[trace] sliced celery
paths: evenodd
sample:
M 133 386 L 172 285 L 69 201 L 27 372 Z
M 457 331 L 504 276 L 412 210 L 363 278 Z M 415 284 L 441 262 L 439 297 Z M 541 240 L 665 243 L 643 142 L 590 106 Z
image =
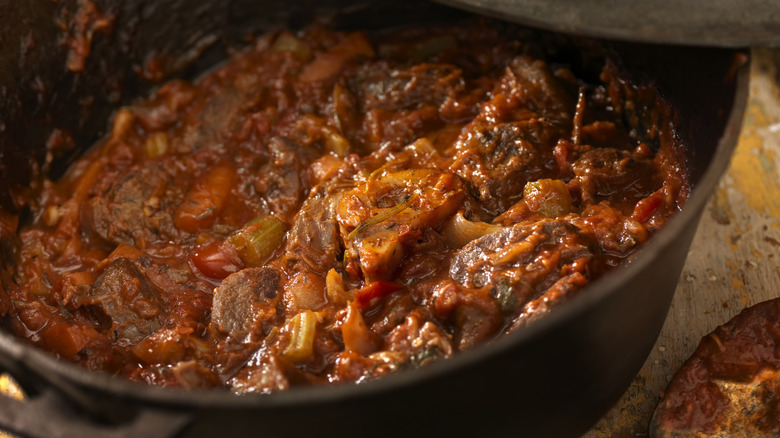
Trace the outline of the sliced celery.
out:
M 261 266 L 268 260 L 283 241 L 286 230 L 285 224 L 280 220 L 272 216 L 268 216 L 264 215 L 252 220 L 243 227 L 228 238 L 229 241 L 236 249 L 243 262 L 249 267 L 256 267 Z
M 284 357 L 288 360 L 294 363 L 304 362 L 310 359 L 313 354 L 313 348 L 316 331 L 317 317 L 316 313 L 310 310 L 306 310 L 294 316 L 290 322 L 291 334 L 290 341 L 284 353 Z

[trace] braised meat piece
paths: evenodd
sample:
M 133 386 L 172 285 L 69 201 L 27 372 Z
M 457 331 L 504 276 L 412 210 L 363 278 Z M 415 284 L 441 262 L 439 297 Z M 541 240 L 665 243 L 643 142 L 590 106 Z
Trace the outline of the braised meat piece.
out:
M 250 335 L 264 336 L 265 324 L 271 324 L 277 320 L 276 307 L 281 295 L 279 289 L 280 276 L 278 272 L 270 268 L 248 268 L 228 276 L 214 292 L 211 320 L 211 328 L 219 333 L 227 335 L 240 342 Z
M 303 171 L 305 167 L 304 160 L 306 156 L 305 150 L 288 139 L 275 137 L 270 140 L 268 147 L 269 158 L 266 164 L 261 170 L 254 182 L 255 189 L 264 196 L 273 212 L 284 218 L 290 218 L 295 215 L 304 197 L 306 190 L 303 179 Z
M 180 237 L 180 232 L 174 227 L 171 200 L 177 196 L 172 193 L 180 190 L 179 186 L 172 184 L 176 177 L 169 173 L 168 166 L 155 162 L 135 168 L 116 181 L 107 192 L 94 197 L 88 201 L 82 217 L 85 227 L 107 241 L 116 244 L 125 243 L 142 249 L 155 242 L 160 241 L 174 240 Z
M 328 188 L 324 186 L 315 189 L 311 196 L 302 204 L 290 230 L 285 248 L 285 266 L 296 269 L 305 269 L 323 276 L 332 268 L 336 266 L 342 253 L 337 215 L 337 206 L 344 193 L 338 192 L 332 194 L 328 193 Z
M 518 224 L 487 235 L 468 244 L 453 257 L 449 272 L 451 277 L 463 286 L 477 289 L 489 286 L 494 295 L 503 305 L 513 309 L 538 296 L 563 277 L 577 271 L 588 277 L 599 247 L 577 228 L 563 221 L 557 220 L 545 220 L 530 224 Z
M 594 148 L 583 153 L 572 165 L 572 169 L 578 181 L 583 201 L 590 203 L 596 203 L 607 198 L 611 198 L 618 202 L 631 201 L 632 206 L 640 199 L 649 195 L 660 187 L 658 171 L 652 160 L 638 156 L 631 151 L 619 150 L 611 148 Z
M 461 75 L 461 70 L 454 66 L 435 64 L 419 64 L 407 69 L 399 69 L 391 67 L 386 63 L 380 62 L 368 68 L 364 68 L 350 81 L 350 87 L 358 97 L 361 108 L 365 111 L 380 109 L 396 111 L 400 109 L 412 109 L 426 103 L 438 106 L 451 94 L 463 89 L 465 85 Z
M 543 119 L 536 118 L 517 122 L 497 124 L 489 124 L 479 121 L 465 129 L 454 145 L 455 155 L 450 166 L 451 170 L 470 182 L 478 192 L 480 200 L 494 216 L 504 211 L 521 198 L 525 184 L 538 179 L 552 171 L 553 149 L 559 135 L 558 128 Z
M 117 258 L 107 269 L 83 297 L 79 297 L 77 303 L 81 306 L 86 306 L 97 315 L 99 320 L 106 321 L 104 331 L 110 333 L 116 343 L 126 346 L 136 344 L 160 328 L 164 310 L 161 297 L 161 292 L 155 288 L 137 266 L 127 258 Z
M 555 75 L 550 67 L 545 61 L 527 56 L 516 57 L 509 65 L 506 74 L 500 82 L 500 90 L 505 92 L 512 102 L 520 108 L 527 109 L 567 131 L 571 129 L 572 119 L 574 114 L 576 90 L 572 83 L 568 83 Z

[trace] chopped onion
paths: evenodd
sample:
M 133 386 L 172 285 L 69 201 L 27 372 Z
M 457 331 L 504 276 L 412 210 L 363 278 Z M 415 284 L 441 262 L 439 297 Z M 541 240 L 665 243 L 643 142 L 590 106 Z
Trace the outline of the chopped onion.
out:
M 453 248 L 460 248 L 472 241 L 485 235 L 493 233 L 501 230 L 505 227 L 484 222 L 469 221 L 463 216 L 462 212 L 458 212 L 442 227 L 442 232 L 448 244 Z
M 554 218 L 566 215 L 572 211 L 572 199 L 566 183 L 562 180 L 545 179 L 529 182 L 524 186 L 523 197 L 530 210 L 549 218 Z
M 289 32 L 283 31 L 276 39 L 271 49 L 276 52 L 289 52 L 296 56 L 299 59 L 303 61 L 311 60 L 312 54 L 311 48 L 302 41 Z

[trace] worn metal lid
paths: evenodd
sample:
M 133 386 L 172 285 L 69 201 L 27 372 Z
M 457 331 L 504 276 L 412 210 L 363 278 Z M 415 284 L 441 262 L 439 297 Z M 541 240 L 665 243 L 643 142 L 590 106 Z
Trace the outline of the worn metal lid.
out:
M 440 3 L 523 24 L 555 31 L 580 35 L 631 41 L 704 46 L 743 47 L 759 45 L 780 46 L 780 0 L 774 0 L 593 0 L 434 0 Z

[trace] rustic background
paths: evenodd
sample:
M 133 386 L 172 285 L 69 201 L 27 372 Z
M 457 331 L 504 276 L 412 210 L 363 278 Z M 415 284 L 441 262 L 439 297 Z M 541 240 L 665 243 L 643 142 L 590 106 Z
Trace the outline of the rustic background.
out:
M 750 96 L 740 139 L 727 173 L 721 181 L 702 218 L 683 271 L 665 324 L 652 352 L 628 390 L 617 404 L 584 438 L 622 438 L 647 436 L 648 424 L 660 394 L 676 371 L 695 349 L 700 339 L 750 305 L 780 296 L 780 181 L 778 174 L 780 163 L 780 49 L 752 49 Z

